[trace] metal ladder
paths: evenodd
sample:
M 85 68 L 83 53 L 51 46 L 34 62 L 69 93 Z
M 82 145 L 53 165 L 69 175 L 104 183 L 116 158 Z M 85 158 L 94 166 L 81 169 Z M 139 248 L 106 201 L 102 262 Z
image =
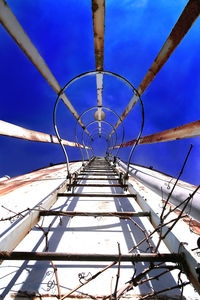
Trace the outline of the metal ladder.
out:
M 63 261 L 62 272 L 62 279 L 57 280 L 57 285 L 62 286 L 65 275 L 70 281 L 66 284 L 73 288 L 70 292 L 64 294 L 60 291 L 60 299 L 64 299 L 80 288 L 94 279 L 103 272 L 116 264 L 123 262 L 129 266 L 121 269 L 123 282 L 127 282 L 127 271 L 129 275 L 129 281 L 134 272 L 135 263 L 141 263 L 143 266 L 148 263 L 162 262 L 169 262 L 182 263 L 182 258 L 179 254 L 169 253 L 160 254 L 151 252 L 151 247 L 147 238 L 145 247 L 148 247 L 149 251 L 141 251 L 137 249 L 132 250 L 133 240 L 132 235 L 136 233 L 135 241 L 143 238 L 144 231 L 141 227 L 142 222 L 140 218 L 144 219 L 150 217 L 150 213 L 139 210 L 132 209 L 137 199 L 137 195 L 127 192 L 127 185 L 121 183 L 121 175 L 113 165 L 103 157 L 97 157 L 84 166 L 70 187 L 70 192 L 67 186 L 65 192 L 56 194 L 58 199 L 54 206 L 49 210 L 41 210 L 39 214 L 44 220 L 49 216 L 58 220 L 63 218 L 64 226 L 57 225 L 58 231 L 55 232 L 47 243 L 49 247 L 48 251 L 38 252 L 21 252 L 1 253 L 1 259 L 14 260 L 25 260 L 48 261 L 55 267 L 52 261 Z M 79 276 L 80 284 L 74 288 L 74 283 L 71 283 L 71 277 L 74 277 L 75 268 L 78 268 L 76 276 Z M 54 243 L 54 238 L 59 245 L 51 247 L 51 242 Z M 82 217 L 81 222 L 75 221 L 74 217 Z M 101 263 L 109 262 L 109 266 L 97 265 Z M 65 250 L 60 251 L 60 242 Z M 136 221 L 131 222 L 130 218 L 136 218 Z M 116 248 L 121 244 L 122 250 Z M 71 246 L 71 240 L 76 243 Z M 102 284 L 100 279 L 99 283 L 100 289 Z M 96 262 L 95 268 L 91 263 Z M 50 224 L 45 226 L 50 229 Z M 105 277 L 106 282 L 110 277 Z M 101 271 L 94 270 L 101 268 Z M 90 275 L 87 278 L 87 271 Z M 140 224 L 138 225 L 137 220 L 139 220 Z

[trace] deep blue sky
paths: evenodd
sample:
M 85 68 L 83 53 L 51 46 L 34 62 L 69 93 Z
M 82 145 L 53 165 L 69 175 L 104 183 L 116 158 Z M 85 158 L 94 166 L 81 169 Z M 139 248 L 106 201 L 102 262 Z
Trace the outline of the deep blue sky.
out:
M 92 19 L 91 0 L 68 0 L 64 1 L 44 0 L 8 0 L 7 3 L 39 52 L 62 87 L 71 79 L 80 73 L 95 69 L 95 64 Z M 104 59 L 104 69 L 117 73 L 125 77 L 137 88 L 151 65 L 187 3 L 185 0 L 174 1 L 154 0 L 132 0 L 116 1 L 106 1 L 106 9 Z M 145 122 L 143 135 L 154 133 L 198 120 L 200 115 L 200 93 L 199 89 L 200 77 L 200 19 L 198 19 L 165 65 L 142 96 L 145 112 Z M 1 98 L 0 119 L 30 129 L 54 134 L 52 115 L 53 108 L 56 98 L 56 94 L 1 25 L 0 30 L 0 82 Z M 196 138 L 150 145 L 141 145 L 137 147 L 133 162 L 147 166 L 153 167 L 174 176 L 180 169 L 191 143 L 194 147 L 187 164 L 182 179 L 197 185 L 200 180 L 200 137 Z M 51 162 L 56 163 L 64 161 L 63 154 L 59 146 L 55 145 L 18 140 L 7 137 L 0 137 L 0 176 L 7 174 L 13 177 L 47 165 Z M 96 105 L 95 86 L 94 78 L 85 84 L 79 83 L 69 93 L 69 97 L 75 108 L 79 114 L 89 107 Z M 119 83 L 105 78 L 105 87 L 103 104 L 116 110 L 120 115 L 130 100 L 129 91 L 124 92 Z M 75 141 L 74 134 L 75 118 L 64 108 L 60 108 L 63 120 L 61 123 L 63 138 Z M 133 127 L 137 124 L 134 112 L 128 115 L 125 122 L 126 132 L 126 141 L 135 138 Z M 79 150 L 68 148 L 69 160 L 80 159 Z M 123 159 L 127 159 L 129 148 L 121 153 Z M 87 95 L 88 89 L 93 92 Z

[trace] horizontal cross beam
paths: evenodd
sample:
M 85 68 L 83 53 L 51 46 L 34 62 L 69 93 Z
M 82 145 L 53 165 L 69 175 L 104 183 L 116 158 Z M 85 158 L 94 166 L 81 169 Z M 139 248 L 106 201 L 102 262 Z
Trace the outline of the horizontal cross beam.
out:
M 57 211 L 43 210 L 40 212 L 40 216 L 51 216 L 55 215 L 56 216 L 66 216 L 70 217 L 79 216 L 85 216 L 100 217 L 98 216 L 105 217 L 117 217 L 121 218 L 136 217 L 149 217 L 151 213 L 147 212 L 86 212 L 68 211 Z
M 136 194 L 106 194 L 90 193 L 92 194 L 88 193 L 58 193 L 57 197 L 103 197 L 107 198 L 110 197 L 127 198 L 131 197 L 135 198 L 137 197 Z
M 0 260 L 22 260 L 51 261 L 49 260 L 58 261 L 119 261 L 119 254 L 88 254 L 72 253 L 40 252 L 18 252 L 16 251 L 12 252 L 2 251 L 0 254 Z M 174 254 L 176 253 L 169 254 L 151 253 L 141 254 L 136 253 L 132 254 L 122 254 L 120 257 L 120 261 L 127 262 L 170 262 L 179 263 L 183 261 L 181 254 Z

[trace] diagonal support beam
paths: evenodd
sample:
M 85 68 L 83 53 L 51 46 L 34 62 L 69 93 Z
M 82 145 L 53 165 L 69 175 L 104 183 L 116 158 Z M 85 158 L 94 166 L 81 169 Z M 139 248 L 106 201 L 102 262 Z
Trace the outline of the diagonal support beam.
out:
M 140 84 L 138 88 L 138 92 L 140 96 L 141 96 L 156 76 L 161 69 L 165 64 L 173 52 L 177 47 L 194 23 L 200 14 L 200 0 L 189 0 L 181 15 L 164 44 L 156 58 Z M 121 116 L 121 120 L 119 120 L 114 127 L 116 130 L 118 127 L 134 106 L 137 102 L 139 98 L 135 93 Z M 112 131 L 110 135 L 111 135 L 115 132 Z
M 105 0 L 92 0 L 92 12 L 93 22 L 94 42 L 95 58 L 96 70 L 98 71 L 102 71 L 103 69 L 104 53 L 104 39 L 105 17 Z M 96 75 L 97 95 L 97 103 L 99 116 L 99 120 L 101 117 L 101 111 L 103 91 L 103 74 L 100 73 Z M 99 121 L 98 126 L 99 124 L 99 136 L 101 136 L 101 122 Z
M 0 120 L 0 135 L 12 137 L 26 140 L 33 141 L 42 142 L 59 144 L 57 137 L 52 135 L 40 132 L 30 130 L 4 121 Z M 84 148 L 84 146 L 80 144 L 65 140 L 62 140 L 63 145 L 65 145 L 71 147 L 77 147 Z
M 162 142 L 171 141 L 188 138 L 196 137 L 200 136 L 200 120 L 193 122 L 167 130 L 153 134 L 140 138 L 138 144 L 145 144 L 158 143 Z M 132 140 L 127 142 L 121 145 L 123 147 L 133 146 L 136 141 L 135 139 Z M 113 148 L 119 148 L 120 146 L 120 145 L 118 145 Z
M 3 26 L 10 35 L 29 59 L 56 93 L 57 95 L 61 92 L 61 87 L 54 76 L 51 72 L 44 60 L 39 53 L 29 38 L 16 18 L 4 0 L 0 0 L 0 21 Z M 85 131 L 85 126 L 79 118 L 79 116 L 75 109 L 65 94 L 63 93 L 60 97 L 73 115 L 77 119 L 79 119 L 79 123 Z M 89 136 L 89 133 L 86 129 L 86 131 Z

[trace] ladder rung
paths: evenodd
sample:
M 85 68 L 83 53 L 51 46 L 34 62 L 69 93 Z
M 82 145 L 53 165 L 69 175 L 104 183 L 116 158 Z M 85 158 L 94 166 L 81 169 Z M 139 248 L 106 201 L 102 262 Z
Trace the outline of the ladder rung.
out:
M 106 194 L 90 193 L 92 194 L 88 193 L 58 193 L 57 196 L 60 197 L 107 197 L 105 198 L 110 197 L 127 198 L 132 197 L 136 198 L 137 197 L 136 194 Z
M 94 174 L 101 174 L 99 175 L 104 174 L 102 175 L 107 174 L 112 174 L 110 173 L 114 174 L 118 174 L 117 173 L 113 171 L 114 172 L 110 171 L 109 172 L 97 171 L 89 171 L 85 170 L 83 171 L 79 174 L 85 173 L 89 174 L 88 175 L 96 173 Z
M 83 254 L 79 253 L 47 252 L 28 252 L 6 251 L 2 251 L 0 254 L 0 260 L 36 260 L 36 261 L 40 260 L 47 261 L 53 260 L 54 261 L 114 261 L 118 262 L 120 257 L 120 261 L 142 262 L 172 262 L 179 263 L 183 262 L 183 256 L 178 253 L 144 253 L 138 254 L 140 253 L 122 254 L 119 258 L 119 254 Z
M 106 178 L 108 177 L 102 178 L 103 177 L 99 178 L 96 178 L 92 177 L 94 178 L 82 177 L 77 177 L 77 180 L 102 180 L 106 181 L 104 180 L 108 181 L 112 180 L 111 181 L 115 180 L 113 181 L 117 181 L 120 179 L 115 177 Z
M 112 184 L 86 184 L 88 183 L 84 184 L 75 183 L 75 184 L 68 185 L 68 187 L 86 187 L 84 186 L 89 187 L 116 187 L 127 188 L 128 186 L 129 185 L 114 184 L 110 183 Z
M 84 169 L 85 172 L 114 172 L 114 170 L 112 169 Z
M 103 168 L 95 167 L 91 166 L 93 167 L 86 167 L 85 170 L 114 170 L 111 168 Z
M 118 217 L 122 218 L 135 217 L 150 217 L 150 213 L 148 212 L 86 212 L 68 211 L 55 211 L 43 210 L 40 212 L 40 216 L 51 216 L 55 215 L 60 216 L 66 216 L 70 217 L 79 216 L 89 216 L 96 217 L 100 216 L 105 217 Z
M 115 175 L 115 173 L 106 173 L 108 174 L 104 173 L 88 173 L 90 174 L 86 173 L 80 173 L 80 175 L 88 175 L 89 176 L 93 175 L 97 176 L 95 175 L 102 176 L 114 176 L 112 175 L 117 176 L 118 174 Z

